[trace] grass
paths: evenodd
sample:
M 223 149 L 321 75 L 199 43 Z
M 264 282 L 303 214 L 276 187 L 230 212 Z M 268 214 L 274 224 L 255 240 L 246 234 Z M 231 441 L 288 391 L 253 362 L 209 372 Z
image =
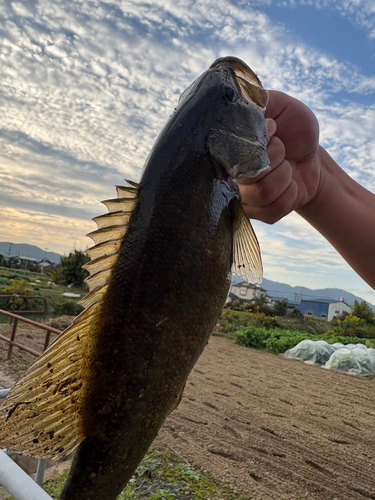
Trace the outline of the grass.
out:
M 146 455 L 135 474 L 117 500 L 139 500 L 143 499 L 154 500 L 250 500 L 250 497 L 239 495 L 220 485 L 213 477 L 187 462 L 175 453 L 167 449 L 155 450 Z M 56 478 L 45 482 L 43 488 L 54 500 L 58 499 L 69 473 L 65 473 Z M 10 497 L 5 500 L 12 500 Z

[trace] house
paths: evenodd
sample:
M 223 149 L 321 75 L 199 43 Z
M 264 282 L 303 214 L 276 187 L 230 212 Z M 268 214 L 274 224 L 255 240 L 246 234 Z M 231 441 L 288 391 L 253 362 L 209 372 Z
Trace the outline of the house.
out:
M 40 270 L 42 274 L 47 274 L 51 273 L 54 269 L 54 265 L 50 263 L 52 262 L 47 261 L 43 261 L 39 263 Z
M 240 300 L 243 302 L 250 303 L 259 298 L 263 297 L 267 298 L 266 290 L 258 285 L 250 284 L 244 281 L 231 285 L 230 293 L 230 297 L 235 297 L 235 300 Z
M 352 311 L 352 307 L 344 302 L 343 300 L 338 301 L 334 299 L 301 299 L 301 302 L 299 308 L 303 315 L 311 316 L 317 318 L 329 321 L 341 315 L 342 313 L 346 313 L 350 314 Z

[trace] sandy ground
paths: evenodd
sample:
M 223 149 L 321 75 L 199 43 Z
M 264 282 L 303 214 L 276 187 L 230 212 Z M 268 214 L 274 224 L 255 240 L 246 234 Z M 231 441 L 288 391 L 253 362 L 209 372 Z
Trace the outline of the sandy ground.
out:
M 192 463 L 204 469 L 221 482 L 255 500 L 354 500 L 375 499 L 375 380 L 341 374 L 295 361 L 237 346 L 225 339 L 213 337 L 189 378 L 181 404 L 167 419 L 155 443 L 156 447 L 167 446 Z M 0 371 L 0 388 L 8 388 L 13 379 Z M 28 338 L 30 344 L 36 339 Z

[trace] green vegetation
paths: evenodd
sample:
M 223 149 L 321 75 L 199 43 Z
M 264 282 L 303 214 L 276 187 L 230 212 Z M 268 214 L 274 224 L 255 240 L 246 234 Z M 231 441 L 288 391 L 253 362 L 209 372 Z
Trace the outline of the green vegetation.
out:
M 353 308 L 353 316 L 355 316 L 363 320 L 368 324 L 374 324 L 375 322 L 374 313 L 368 304 L 364 301 L 360 303 L 356 300 L 355 300 Z
M 89 262 L 90 258 L 82 251 L 78 250 L 74 250 L 74 252 L 69 253 L 69 255 L 61 257 L 61 262 L 54 270 L 51 274 L 51 278 L 55 283 L 62 284 L 72 284 L 76 286 L 82 286 L 85 279 L 90 274 L 84 269 L 81 268 L 85 263 Z
M 287 299 L 285 299 L 281 301 L 277 301 L 274 306 L 274 313 L 276 316 L 280 316 L 283 317 L 287 315 L 288 309 L 288 303 Z
M 199 470 L 194 466 L 186 462 L 178 455 L 167 450 L 153 451 L 144 458 L 133 477 L 118 498 L 118 500 L 136 500 L 140 499 L 159 500 L 250 500 L 249 497 L 242 496 L 234 493 L 228 489 L 219 485 L 210 475 Z M 65 473 L 55 479 L 44 482 L 43 489 L 54 499 L 58 499 L 69 473 Z M 5 500 L 13 500 L 9 498 Z
M 237 343 L 244 346 L 259 349 L 268 349 L 278 353 L 284 352 L 293 347 L 303 340 L 324 340 L 331 344 L 339 342 L 343 344 L 355 343 L 362 343 L 369 347 L 375 347 L 375 325 L 367 313 L 368 304 L 362 308 L 367 319 L 357 317 L 353 314 L 347 315 L 345 319 L 328 322 L 298 314 L 288 313 L 285 317 L 273 316 L 267 316 L 263 313 L 259 312 L 254 313 L 229 309 L 224 309 L 219 322 L 221 329 L 232 339 Z
M 49 276 L 42 274 L 34 274 L 22 271 L 22 275 L 13 269 L 0 269 L 0 295 L 30 295 L 30 298 L 0 298 L 0 308 L 9 311 L 13 309 L 13 301 L 15 301 L 15 309 L 27 311 L 36 310 L 41 310 L 41 315 L 44 308 L 44 301 L 37 298 L 39 297 L 47 300 L 47 318 L 64 315 L 77 316 L 83 309 L 77 302 L 87 293 L 87 289 L 85 285 L 72 288 L 62 284 L 58 285 L 54 284 Z M 67 292 L 73 292 L 81 297 L 74 298 L 63 296 Z M 30 318 L 39 321 L 38 317 L 33 314 Z M 4 315 L 0 320 L 3 321 L 3 319 L 7 320 Z

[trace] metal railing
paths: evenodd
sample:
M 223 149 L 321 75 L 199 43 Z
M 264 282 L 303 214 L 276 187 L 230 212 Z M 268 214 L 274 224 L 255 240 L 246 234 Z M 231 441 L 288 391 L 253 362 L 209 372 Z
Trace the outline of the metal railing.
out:
M 13 322 L 11 334 L 10 338 L 0 334 L 0 339 L 10 344 L 9 345 L 7 356 L 7 360 L 11 359 L 13 348 L 14 346 L 31 354 L 38 357 L 46 350 L 49 345 L 50 341 L 51 333 L 57 334 L 57 335 L 61 334 L 61 331 L 50 326 L 40 323 L 34 321 L 27 318 L 22 317 L 13 313 L 0 309 L 0 313 L 9 317 L 14 320 Z M 46 331 L 45 339 L 44 344 L 43 351 L 39 352 L 31 348 L 20 343 L 15 340 L 19 321 L 30 324 Z
M 36 473 L 35 481 L 25 472 L 10 458 L 14 453 L 10 451 L 0 450 L 0 484 L 12 495 L 15 500 L 53 500 L 41 487 L 43 483 L 47 462 L 43 459 L 38 461 Z M 9 345 L 7 360 L 11 358 L 14 345 L 20 349 L 39 357 L 42 353 L 28 347 L 20 343 L 15 340 L 19 321 L 30 324 L 46 331 L 44 343 L 43 351 L 48 347 L 52 333 L 59 335 L 61 331 L 52 327 L 31 320 L 0 309 L 0 314 L 10 317 L 13 321 L 12 330 L 10 338 L 0 334 L 0 339 L 10 344 Z M 0 400 L 5 399 L 11 389 L 4 389 L 0 391 Z

